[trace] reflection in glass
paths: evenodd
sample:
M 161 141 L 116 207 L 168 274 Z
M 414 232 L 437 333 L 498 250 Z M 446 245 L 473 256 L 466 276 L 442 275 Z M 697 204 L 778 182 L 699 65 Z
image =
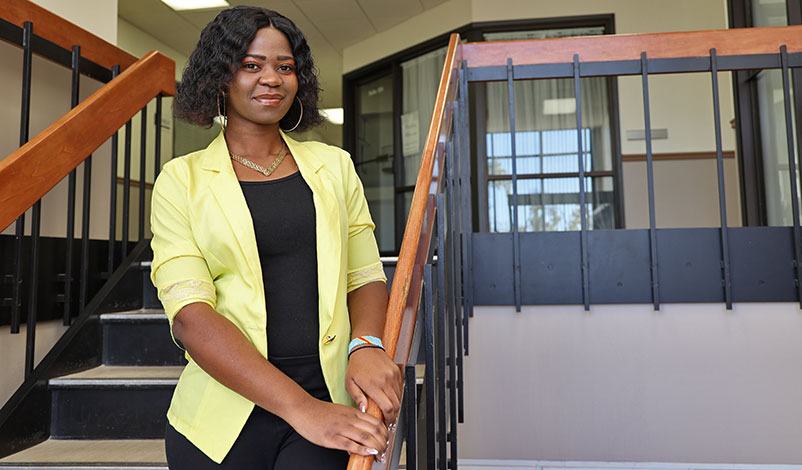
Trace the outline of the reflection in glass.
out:
M 580 230 L 581 222 L 579 183 L 578 178 L 550 178 L 546 179 L 526 179 L 518 181 L 518 231 L 565 231 Z M 612 229 L 614 209 L 613 182 L 612 177 L 587 177 L 585 181 L 587 229 Z M 513 210 L 512 180 L 495 180 L 489 182 L 488 199 L 490 232 L 508 232 L 512 230 Z
M 409 186 L 415 184 L 435 102 L 441 74 L 443 69 L 447 47 L 444 47 L 401 63 L 403 88 L 402 93 L 401 137 L 402 141 L 403 167 L 400 186 Z
M 363 183 L 366 197 L 376 228 L 375 233 L 380 251 L 393 251 L 395 247 L 393 145 L 393 105 L 392 76 L 385 76 L 358 86 L 356 92 L 356 107 L 357 111 L 356 130 L 357 137 L 356 150 L 354 158 L 357 171 Z
M 577 101 L 574 81 L 570 79 L 518 80 L 514 82 L 516 168 L 519 178 L 519 230 L 526 231 L 579 230 L 579 164 L 581 152 L 584 172 L 606 172 L 605 176 L 595 175 L 587 178 L 588 228 L 615 228 L 615 215 L 612 174 L 613 168 L 612 141 L 607 77 L 590 77 L 579 80 L 582 123 L 582 148 L 579 152 L 576 125 Z M 486 107 L 485 146 L 487 159 L 489 231 L 511 231 L 512 209 L 512 160 L 509 94 L 507 82 L 493 82 L 486 85 Z M 485 34 L 486 40 L 513 40 L 595 35 L 604 34 L 602 26 L 564 29 Z

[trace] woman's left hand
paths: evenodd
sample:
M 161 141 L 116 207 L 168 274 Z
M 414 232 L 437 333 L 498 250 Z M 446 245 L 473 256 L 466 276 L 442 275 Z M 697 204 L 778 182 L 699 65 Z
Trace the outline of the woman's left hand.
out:
M 402 393 L 402 375 L 399 368 L 382 348 L 363 348 L 353 352 L 350 357 L 346 373 L 346 390 L 356 403 L 360 410 L 365 411 L 367 407 L 367 398 L 372 399 L 382 411 L 386 425 L 394 423 L 399 413 Z

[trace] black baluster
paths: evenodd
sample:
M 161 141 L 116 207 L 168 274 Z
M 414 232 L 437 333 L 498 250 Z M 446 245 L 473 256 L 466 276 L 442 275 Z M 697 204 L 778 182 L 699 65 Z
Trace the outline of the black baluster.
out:
M 111 136 L 111 165 L 110 188 L 109 236 L 108 243 L 108 255 L 107 274 L 110 277 L 114 270 L 114 257 L 116 237 L 117 190 L 118 188 L 117 179 L 118 157 L 118 130 Z M 112 75 L 114 79 L 119 75 L 120 71 L 119 65 L 114 65 L 112 69 Z
M 426 406 L 425 412 L 426 420 L 426 470 L 434 470 L 436 461 L 436 440 L 437 432 L 436 427 L 435 410 L 440 409 L 436 396 L 437 386 L 435 370 L 435 330 L 434 319 L 436 303 L 433 294 L 434 290 L 432 264 L 425 264 L 423 268 L 424 320 L 424 329 L 425 373 L 425 382 Z
M 464 288 L 463 305 L 464 354 L 469 355 L 469 318 L 473 316 L 473 301 L 472 240 L 471 179 L 470 136 L 468 127 L 469 113 L 469 107 L 467 72 L 467 62 L 463 60 L 460 72 L 460 85 L 459 94 L 461 119 L 459 129 L 460 151 L 458 157 L 460 161 L 460 172 L 462 195 L 462 234 L 463 284 Z
M 406 422 L 406 470 L 417 470 L 417 399 L 415 365 L 405 365 L 405 392 Z
M 23 66 L 19 146 L 23 145 L 28 141 L 29 135 L 30 111 L 31 87 L 32 47 L 31 40 L 33 28 L 33 22 L 28 21 L 24 22 L 22 42 L 23 50 Z M 12 278 L 11 315 L 11 334 L 19 333 L 21 310 L 21 288 L 23 281 L 23 249 L 25 218 L 25 212 L 17 218 L 15 226 L 15 242 L 16 248 L 14 260 L 14 270 Z M 33 334 L 28 330 L 28 335 Z
M 721 254 L 721 262 L 723 273 L 723 285 L 726 307 L 730 311 L 732 308 L 732 295 L 730 271 L 730 259 L 728 239 L 728 226 L 726 212 L 725 185 L 724 175 L 720 113 L 720 101 L 719 97 L 718 72 L 716 49 L 714 47 L 710 52 L 711 70 L 714 112 L 715 133 L 719 198 L 721 228 L 720 228 Z
M 514 87 L 513 66 L 511 58 L 507 58 L 507 76 L 509 107 L 512 177 L 513 211 L 512 223 L 513 245 L 514 287 L 514 299 L 516 308 L 516 312 L 520 312 L 522 303 L 521 280 L 520 239 L 518 221 L 518 203 L 517 170 L 516 135 L 515 124 Z
M 40 233 L 41 199 L 33 205 L 31 216 L 31 252 L 28 295 L 26 341 L 25 372 L 25 379 L 29 377 L 34 368 L 36 322 L 38 310 L 38 298 L 39 250 Z M 32 58 L 32 46 L 33 22 L 24 22 L 23 39 L 24 56 L 23 61 L 23 83 L 20 134 L 20 147 L 29 141 Z M 20 242 L 24 235 L 20 232 Z M 21 279 L 21 272 L 18 271 L 19 279 Z M 14 287 L 19 288 L 19 283 Z
M 154 165 L 154 183 L 160 172 L 161 162 L 161 129 L 162 107 L 162 96 L 161 94 L 156 97 L 156 108 L 154 120 L 155 120 L 155 133 L 154 140 L 155 138 Z
M 147 123 L 147 105 L 142 108 L 141 115 L 140 157 L 139 192 L 138 234 L 138 241 L 144 240 L 145 212 L 145 199 L 146 177 L 146 153 Z
M 122 259 L 126 259 L 128 251 L 129 229 L 130 196 L 131 150 L 131 139 L 132 121 L 130 120 L 125 124 L 124 147 L 124 170 L 123 193 L 122 224 Z
M 650 267 L 653 307 L 656 312 L 660 309 L 659 281 L 656 232 L 656 222 L 654 194 L 653 159 L 651 130 L 650 113 L 650 104 L 648 82 L 648 61 L 646 52 L 642 52 L 641 58 L 642 92 L 643 97 L 645 132 L 645 139 L 647 163 L 647 177 L 650 227 L 649 229 L 650 241 Z
M 436 342 L 437 358 L 436 370 L 438 379 L 437 387 L 438 405 L 438 415 L 437 437 L 438 444 L 437 461 L 439 470 L 447 470 L 447 432 L 446 415 L 447 411 L 446 380 L 446 351 L 448 346 L 446 342 L 446 319 L 447 315 L 446 290 L 447 279 L 446 275 L 445 246 L 446 237 L 445 218 L 445 195 L 440 192 L 437 196 L 436 209 L 438 244 L 437 252 L 438 256 L 437 265 L 437 286 L 438 290 L 437 297 L 438 301 L 437 308 L 437 338 Z
M 90 240 L 89 233 L 90 227 L 91 181 L 92 155 L 90 154 L 85 160 L 83 166 L 84 170 L 83 181 L 82 221 L 81 245 L 80 285 L 79 304 L 82 313 L 87 304 L 88 287 L 89 279 L 89 244 Z
M 446 172 L 445 179 L 446 183 L 445 192 L 446 210 L 444 216 L 446 228 L 444 264 L 446 269 L 446 279 L 448 296 L 447 300 L 446 321 L 448 336 L 448 364 L 449 372 L 448 376 L 449 402 L 449 431 L 448 436 L 451 463 L 456 461 L 456 440 L 458 411 L 457 406 L 457 385 L 458 381 L 457 362 L 457 351 L 460 347 L 457 331 L 461 333 L 461 329 L 457 327 L 457 320 L 458 316 L 456 298 L 455 248 L 453 210 L 453 166 L 447 162 L 452 162 L 452 147 L 451 142 L 446 142 Z
M 70 325 L 71 319 L 72 295 L 72 284 L 73 268 L 72 264 L 75 226 L 75 210 L 76 178 L 77 172 L 74 168 L 69 174 L 68 183 L 67 213 L 66 252 L 64 279 L 64 290 L 63 299 L 64 303 L 63 318 L 63 325 Z M 77 106 L 79 102 L 80 80 L 80 46 L 75 45 L 72 50 L 72 64 L 71 62 L 72 73 L 71 108 Z
M 580 202 L 580 208 L 581 222 L 580 231 L 582 287 L 584 307 L 586 311 L 590 309 L 589 275 L 588 262 L 587 217 L 585 190 L 584 153 L 582 134 L 581 89 L 579 57 L 576 53 L 573 58 L 574 84 L 575 91 L 578 159 Z

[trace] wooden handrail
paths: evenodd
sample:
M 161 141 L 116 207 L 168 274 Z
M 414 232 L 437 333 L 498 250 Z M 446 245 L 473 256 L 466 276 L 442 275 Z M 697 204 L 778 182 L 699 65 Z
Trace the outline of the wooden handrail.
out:
M 120 65 L 120 70 L 124 70 L 136 62 L 137 58 L 112 44 L 28 0 L 5 0 L 0 2 L 0 18 L 12 23 L 22 28 L 26 21 L 31 21 L 34 26 L 33 33 L 46 39 L 70 51 L 75 44 L 81 46 L 81 56 L 110 70 L 115 65 Z
M 174 70 L 176 65 L 173 60 L 157 52 L 153 51 L 136 62 L 123 73 L 90 96 L 23 146 L 0 162 L 0 228 L 5 228 L 67 175 L 102 144 L 158 94 L 173 95 L 175 90 Z
M 458 85 L 458 71 L 461 50 L 459 34 L 452 34 L 450 40 L 427 138 L 416 183 L 411 206 L 391 289 L 383 338 L 386 351 L 399 365 L 408 363 L 421 294 L 423 265 L 427 262 L 434 220 L 435 199 L 441 181 L 446 143 L 452 120 L 452 109 L 450 105 L 454 99 Z M 347 470 L 368 470 L 373 464 L 374 458 L 352 455 Z M 374 401 L 369 401 L 367 412 L 381 419 L 381 413 Z M 389 455 L 395 441 L 395 433 L 391 433 L 387 459 L 381 468 L 386 468 L 390 460 Z
M 781 45 L 786 45 L 789 52 L 802 52 L 802 26 L 781 27 L 745 28 L 725 30 L 618 35 L 469 43 L 462 46 L 462 56 L 469 67 L 506 66 L 508 57 L 517 65 L 560 63 L 572 63 L 574 54 L 578 54 L 582 62 L 630 60 L 640 60 L 641 52 L 646 52 L 650 59 L 659 59 L 708 56 L 711 48 L 716 48 L 717 56 L 778 53 Z

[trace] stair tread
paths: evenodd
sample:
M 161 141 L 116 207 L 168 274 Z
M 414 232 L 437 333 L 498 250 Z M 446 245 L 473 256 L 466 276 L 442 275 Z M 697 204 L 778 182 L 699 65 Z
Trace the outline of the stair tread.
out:
M 131 379 L 136 380 L 159 379 L 173 379 L 177 380 L 185 366 L 123 366 L 101 365 L 100 366 L 80 372 L 60 377 L 56 379 L 51 379 L 51 383 L 55 381 L 63 382 L 68 381 L 91 380 L 120 380 Z
M 0 466 L 7 464 L 54 463 L 117 463 L 154 464 L 166 467 L 166 459 L 163 439 L 125 440 L 60 440 L 50 439 L 42 443 L 7 457 L 0 459 Z

